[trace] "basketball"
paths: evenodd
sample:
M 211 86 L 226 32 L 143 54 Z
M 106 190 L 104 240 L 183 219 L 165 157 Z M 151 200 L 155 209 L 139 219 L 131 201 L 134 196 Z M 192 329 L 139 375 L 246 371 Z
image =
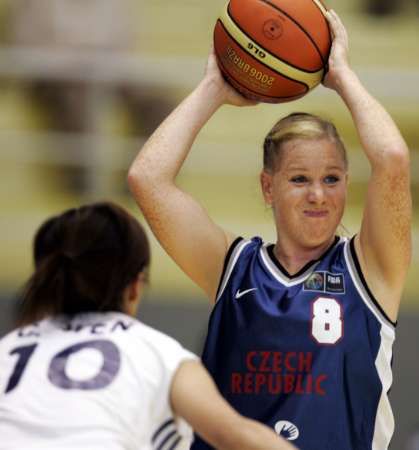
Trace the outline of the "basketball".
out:
M 279 103 L 295 100 L 305 95 L 322 81 L 326 68 L 331 45 L 331 38 L 329 28 L 325 14 L 327 10 L 320 0 L 230 0 L 222 12 L 215 26 L 214 33 L 214 47 L 219 67 L 227 81 L 243 95 L 252 100 L 269 103 Z

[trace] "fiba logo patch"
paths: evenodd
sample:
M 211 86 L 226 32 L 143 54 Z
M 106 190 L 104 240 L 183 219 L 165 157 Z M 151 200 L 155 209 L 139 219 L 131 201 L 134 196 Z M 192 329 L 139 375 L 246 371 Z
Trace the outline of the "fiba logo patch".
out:
M 275 425 L 274 429 L 277 434 L 287 440 L 291 441 L 296 440 L 299 436 L 299 431 L 297 427 L 292 423 L 288 421 L 278 421 Z

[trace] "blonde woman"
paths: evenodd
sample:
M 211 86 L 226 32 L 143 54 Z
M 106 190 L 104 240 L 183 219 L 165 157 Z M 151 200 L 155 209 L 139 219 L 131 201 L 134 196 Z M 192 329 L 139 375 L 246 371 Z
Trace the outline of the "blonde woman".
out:
M 176 177 L 199 131 L 223 104 L 242 106 L 251 105 L 223 81 L 212 53 L 209 59 L 204 79 L 155 132 L 144 146 L 130 169 L 129 183 L 134 196 L 160 243 L 190 278 L 204 290 L 215 305 L 211 316 L 203 360 L 225 398 L 244 415 L 260 420 L 304 450 L 387 450 L 394 428 L 393 417 L 387 395 L 392 382 L 391 368 L 392 350 L 399 305 L 411 254 L 411 200 L 409 186 L 409 155 L 407 146 L 390 116 L 365 89 L 347 62 L 348 42 L 346 31 L 337 14 L 331 11 L 326 14 L 334 37 L 325 86 L 336 91 L 350 111 L 371 170 L 363 218 L 358 233 L 350 239 L 337 237 L 337 229 L 345 209 L 348 174 L 346 151 L 333 125 L 318 117 L 300 112 L 279 120 L 264 141 L 264 165 L 260 179 L 265 202 L 272 207 L 277 236 L 275 244 L 267 244 L 260 238 L 244 239 L 214 223 L 197 201 L 176 185 Z M 194 450 L 211 448 L 199 438 L 193 446 Z

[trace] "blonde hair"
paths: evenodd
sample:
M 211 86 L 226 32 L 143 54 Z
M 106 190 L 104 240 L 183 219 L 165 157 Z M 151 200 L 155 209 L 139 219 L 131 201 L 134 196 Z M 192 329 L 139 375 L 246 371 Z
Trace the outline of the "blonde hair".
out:
M 325 139 L 329 139 L 335 143 L 337 149 L 341 152 L 346 169 L 348 166 L 347 153 L 344 145 L 335 127 L 331 122 L 312 114 L 297 112 L 289 115 L 283 118 L 276 123 L 267 135 L 263 143 L 264 155 L 263 162 L 265 170 L 274 171 L 279 165 L 283 144 L 289 141 L 299 139 L 316 140 Z

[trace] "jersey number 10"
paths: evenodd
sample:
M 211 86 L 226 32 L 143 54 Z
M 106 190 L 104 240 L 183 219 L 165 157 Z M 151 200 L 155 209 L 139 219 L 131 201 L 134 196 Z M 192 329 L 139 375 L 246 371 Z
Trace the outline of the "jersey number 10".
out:
M 48 371 L 48 380 L 55 386 L 62 389 L 95 390 L 104 388 L 112 382 L 119 370 L 120 366 L 120 354 L 119 350 L 115 344 L 108 340 L 101 339 L 81 342 L 67 347 L 53 356 L 49 364 Z M 98 351 L 102 356 L 103 362 L 97 373 L 93 377 L 83 380 L 75 380 L 68 375 L 66 371 L 66 367 L 69 357 L 87 349 Z M 39 344 L 35 343 L 30 345 L 18 347 L 9 352 L 10 355 L 19 355 L 4 393 L 9 393 L 19 384 L 30 359 L 32 358 L 36 348 Z

